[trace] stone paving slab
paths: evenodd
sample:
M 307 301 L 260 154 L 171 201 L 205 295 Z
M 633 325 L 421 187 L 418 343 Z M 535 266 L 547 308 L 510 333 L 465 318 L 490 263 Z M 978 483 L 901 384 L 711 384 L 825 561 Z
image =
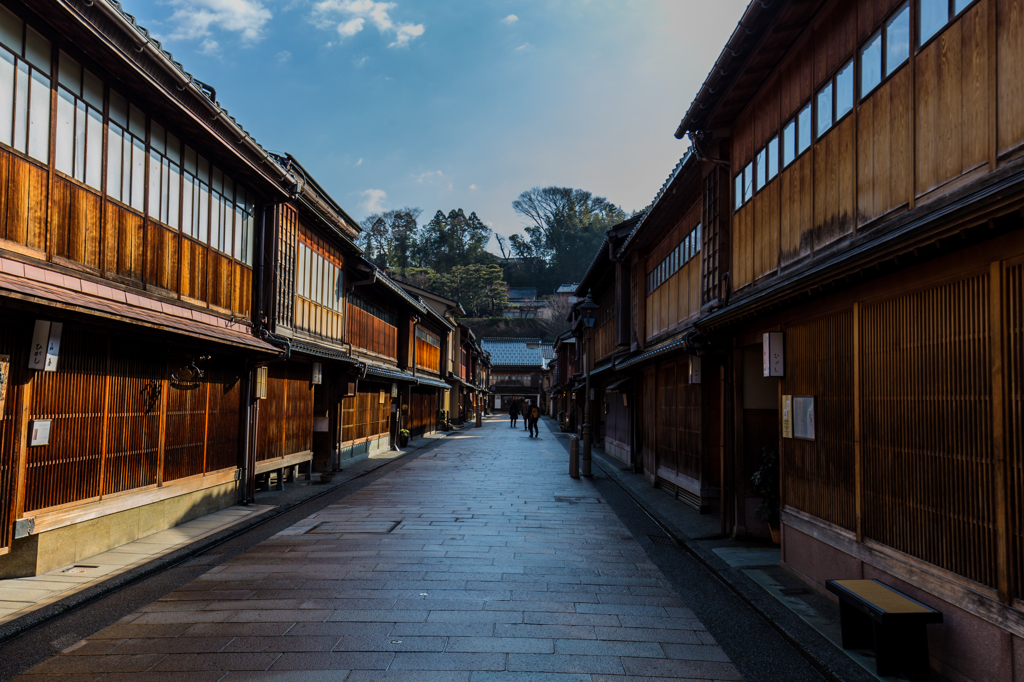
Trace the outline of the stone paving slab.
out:
M 482 429 L 451 435 L 440 447 L 300 522 L 30 670 L 17 679 L 29 682 L 91 680 L 186 680 L 341 681 L 568 682 L 662 678 L 712 680 L 741 680 L 736 669 L 589 482 L 565 476 L 564 449 L 545 428 L 536 440 L 494 418 Z

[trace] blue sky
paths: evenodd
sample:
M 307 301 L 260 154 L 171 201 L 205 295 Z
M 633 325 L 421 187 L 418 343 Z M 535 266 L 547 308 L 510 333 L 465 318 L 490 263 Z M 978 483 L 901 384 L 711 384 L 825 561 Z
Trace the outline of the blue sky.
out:
M 438 209 L 474 211 L 499 234 L 521 231 L 523 222 L 510 205 L 520 192 L 535 186 L 559 185 L 586 189 L 633 211 L 649 203 L 687 146 L 672 133 L 744 10 L 744 0 L 193 0 L 121 0 L 127 12 L 134 14 L 194 76 L 216 87 L 220 103 L 268 150 L 292 153 L 355 219 L 375 210 L 413 206 L 423 209 L 423 223 Z

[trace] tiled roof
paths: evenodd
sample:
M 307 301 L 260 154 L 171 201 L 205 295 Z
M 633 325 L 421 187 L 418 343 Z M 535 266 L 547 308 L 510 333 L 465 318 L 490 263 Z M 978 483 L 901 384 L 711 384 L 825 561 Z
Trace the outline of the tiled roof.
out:
M 556 290 L 556 294 L 564 294 L 562 293 L 574 294 L 576 290 L 579 285 L 578 283 L 570 283 L 566 284 L 561 284 Z
M 480 340 L 482 349 L 490 353 L 493 366 L 519 366 L 542 367 L 544 359 L 544 354 L 541 347 L 529 348 L 528 345 L 539 344 L 541 339 L 484 338 Z
M 532 300 L 537 298 L 537 287 L 509 287 L 508 296 L 510 300 Z

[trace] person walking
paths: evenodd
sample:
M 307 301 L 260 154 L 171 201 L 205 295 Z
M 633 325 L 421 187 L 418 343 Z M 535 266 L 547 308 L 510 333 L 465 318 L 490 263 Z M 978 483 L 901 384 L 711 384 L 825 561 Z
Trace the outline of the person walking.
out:
M 524 430 L 528 430 L 528 416 L 530 412 L 532 404 L 530 399 L 526 399 L 522 412 L 524 423 Z
M 509 408 L 509 414 L 511 422 L 511 428 L 515 428 L 517 424 L 516 424 L 519 414 L 519 408 L 518 401 L 513 400 Z
M 540 410 L 539 405 L 532 405 L 529 409 L 527 416 L 528 428 L 531 437 L 539 437 L 539 428 L 538 424 L 540 415 Z

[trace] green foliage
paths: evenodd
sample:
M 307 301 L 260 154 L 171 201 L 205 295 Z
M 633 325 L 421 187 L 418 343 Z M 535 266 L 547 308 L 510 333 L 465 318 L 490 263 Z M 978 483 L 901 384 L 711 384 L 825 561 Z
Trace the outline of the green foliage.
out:
M 449 212 L 447 216 L 439 210 L 421 232 L 419 244 L 419 264 L 439 272 L 443 272 L 458 265 L 464 265 L 494 262 L 494 256 L 485 250 L 492 232 L 473 211 L 468 217 L 460 207 Z
M 502 269 L 496 264 L 472 264 L 470 265 L 457 265 L 441 272 L 434 271 L 430 276 L 431 290 L 454 300 L 460 301 L 467 313 L 473 316 L 480 316 L 495 312 L 508 305 L 507 286 L 504 281 Z
M 359 245 L 364 251 L 366 257 L 384 269 L 400 271 L 413 265 L 419 230 L 417 220 L 422 211 L 418 208 L 405 207 L 367 216 L 363 222 L 363 231 L 359 238 Z
M 513 258 L 509 280 L 519 284 L 521 279 L 532 280 L 531 284 L 546 289 L 552 288 L 563 282 L 575 282 L 581 279 L 604 238 L 606 230 L 628 217 L 621 208 L 602 197 L 598 197 L 585 190 L 560 187 L 535 188 L 521 194 L 513 203 L 513 209 L 531 223 L 524 229 L 525 235 L 515 234 L 508 238 L 508 246 Z

